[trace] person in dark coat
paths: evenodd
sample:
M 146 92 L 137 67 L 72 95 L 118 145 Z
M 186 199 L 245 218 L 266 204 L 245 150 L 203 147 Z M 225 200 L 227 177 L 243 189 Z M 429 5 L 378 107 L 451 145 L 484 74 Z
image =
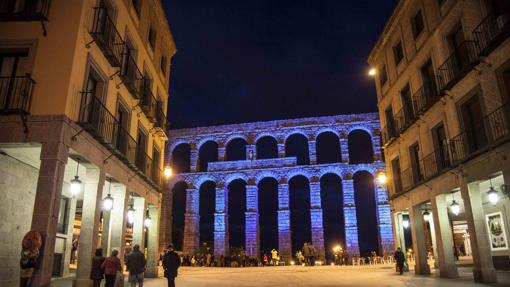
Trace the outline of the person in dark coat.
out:
M 115 249 L 111 251 L 111 256 L 107 257 L 101 266 L 104 270 L 105 278 L 105 287 L 114 287 L 118 272 L 121 278 L 122 267 L 120 259 L 116 256 L 118 256 L 118 250 Z
M 99 287 L 103 278 L 104 278 L 104 270 L 102 267 L 102 265 L 105 260 L 102 253 L 102 248 L 98 248 L 100 249 L 96 249 L 94 257 L 92 259 L 92 265 L 90 278 L 93 280 L 93 287 Z
M 126 258 L 126 266 L 129 273 L 129 281 L 132 287 L 136 287 L 137 282 L 139 287 L 143 286 L 144 279 L 144 275 L 146 264 L 145 256 L 140 250 L 140 246 L 136 244 L 133 246 L 133 250 Z
M 174 251 L 174 247 L 173 244 L 169 244 L 171 245 L 168 245 L 167 250 L 164 256 L 163 257 L 163 262 L 162 262 L 164 270 L 164 276 L 167 278 L 168 282 L 168 287 L 175 287 L 175 278 L 177 277 L 178 273 L 178 269 L 180 265 L 180 259 L 178 254 Z
M 404 264 L 406 260 L 405 256 L 400 247 L 398 247 L 394 254 L 394 258 L 396 262 L 399 273 L 402 275 L 404 271 Z

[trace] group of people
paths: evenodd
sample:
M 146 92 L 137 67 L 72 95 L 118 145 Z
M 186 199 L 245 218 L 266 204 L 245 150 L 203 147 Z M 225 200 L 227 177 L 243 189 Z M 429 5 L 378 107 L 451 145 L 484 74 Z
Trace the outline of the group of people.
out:
M 300 265 L 303 263 L 307 266 L 315 266 L 315 263 L 316 259 L 319 255 L 316 248 L 310 243 L 304 243 L 303 247 L 301 251 L 301 254 L 298 260 L 298 264 Z M 305 260 L 303 261 L 300 260 Z
M 116 282 L 123 279 L 122 271 L 123 271 L 121 261 L 118 257 L 119 253 L 116 249 L 112 250 L 111 255 L 105 258 L 103 255 L 103 249 L 97 249 L 93 258 L 90 278 L 93 280 L 93 286 L 98 287 L 101 285 L 101 281 L 105 278 L 105 287 L 112 287 L 116 286 Z M 136 285 L 143 287 L 144 277 L 144 273 L 146 270 L 146 261 L 145 256 L 140 250 L 140 245 L 134 245 L 131 252 L 125 257 L 125 262 L 126 270 L 129 271 L 129 280 L 131 287 L 136 287 Z M 165 272 L 164 276 L 168 279 L 168 286 L 171 287 L 175 286 L 175 277 L 177 277 L 177 271 L 181 263 L 179 256 L 174 250 L 173 244 L 170 244 L 165 251 L 165 253 L 162 257 L 162 264 Z

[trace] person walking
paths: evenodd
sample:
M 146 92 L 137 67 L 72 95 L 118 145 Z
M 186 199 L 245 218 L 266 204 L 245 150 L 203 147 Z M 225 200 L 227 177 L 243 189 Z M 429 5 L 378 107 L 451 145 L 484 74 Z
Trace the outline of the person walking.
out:
M 129 282 L 131 283 L 131 287 L 136 287 L 137 282 L 139 287 L 143 287 L 145 267 L 146 267 L 146 261 L 144 255 L 140 250 L 140 247 L 137 243 L 133 248 L 132 252 L 126 257 L 126 265 L 129 272 Z
M 96 249 L 94 257 L 92 259 L 92 265 L 90 278 L 93 280 L 93 287 L 100 287 L 101 282 L 104 277 L 104 270 L 102 267 L 102 265 L 105 260 L 103 256 L 102 248 L 97 248 L 99 249 Z
M 302 253 L 305 259 L 305 264 L 306 266 L 310 266 L 311 265 L 310 256 L 311 251 L 309 245 L 308 247 L 308 243 L 305 242 L 303 246 Z
M 101 265 L 101 268 L 104 269 L 105 279 L 105 287 L 114 287 L 116 282 L 117 274 L 118 272 L 120 276 L 121 279 L 121 275 L 122 267 L 120 259 L 116 256 L 118 256 L 118 250 L 115 249 L 111 251 L 111 256 L 107 257 Z
M 177 277 L 178 273 L 178 269 L 180 265 L 180 259 L 178 254 L 174 251 L 174 247 L 173 244 L 169 244 L 171 245 L 168 245 L 167 250 L 163 258 L 162 264 L 164 269 L 164 277 L 166 277 L 168 281 L 168 287 L 175 287 L 175 278 Z
M 397 268 L 399 273 L 402 275 L 404 271 L 404 264 L 406 260 L 405 256 L 400 247 L 398 247 L 394 254 L 394 258 L 396 262 Z

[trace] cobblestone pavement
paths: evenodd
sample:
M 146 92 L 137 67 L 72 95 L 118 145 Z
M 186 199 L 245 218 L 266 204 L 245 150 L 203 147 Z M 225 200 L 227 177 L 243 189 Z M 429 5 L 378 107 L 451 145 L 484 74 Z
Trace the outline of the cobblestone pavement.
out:
M 437 286 L 454 287 L 487 286 L 510 286 L 510 272 L 497 272 L 500 283 L 491 285 L 477 284 L 472 281 L 471 269 L 463 267 L 459 269 L 461 277 L 457 279 L 438 279 L 436 272 L 431 276 L 415 276 L 412 271 L 401 276 L 394 272 L 394 266 L 374 266 L 339 267 L 335 266 L 307 267 L 298 266 L 251 268 L 216 268 L 184 267 L 179 269 L 179 276 L 176 280 L 177 287 L 198 287 L 202 286 L 213 287 L 223 287 L 234 286 L 238 287 L 255 286 L 318 286 L 322 287 L 329 286 L 364 286 L 419 287 L 433 287 Z M 146 279 L 144 287 L 167 287 L 165 277 L 156 279 Z M 54 281 L 52 285 L 56 287 L 72 286 L 72 279 Z M 130 286 L 127 282 L 124 286 Z

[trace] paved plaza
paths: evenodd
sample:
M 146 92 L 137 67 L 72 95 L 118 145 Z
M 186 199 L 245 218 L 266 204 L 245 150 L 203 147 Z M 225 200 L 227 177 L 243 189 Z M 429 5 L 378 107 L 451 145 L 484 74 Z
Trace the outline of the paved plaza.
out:
M 413 272 L 409 272 L 401 276 L 395 273 L 393 265 L 380 265 L 378 266 L 364 266 L 360 267 L 344 266 L 340 267 L 336 266 L 306 267 L 298 266 L 251 268 L 219 268 L 181 267 L 176 282 L 177 287 L 198 287 L 202 286 L 213 287 L 237 286 L 235 287 L 256 286 L 376 286 L 406 287 L 419 286 L 429 287 L 443 286 L 454 287 L 485 286 L 510 286 L 510 272 L 497 272 L 500 283 L 489 285 L 473 283 L 469 266 L 459 268 L 461 279 L 438 279 L 436 273 L 431 276 L 415 276 Z M 144 287 L 166 287 L 166 279 L 160 278 L 158 279 L 146 279 Z M 54 281 L 52 286 L 57 287 L 72 286 L 71 279 Z M 129 286 L 126 281 L 125 286 Z

